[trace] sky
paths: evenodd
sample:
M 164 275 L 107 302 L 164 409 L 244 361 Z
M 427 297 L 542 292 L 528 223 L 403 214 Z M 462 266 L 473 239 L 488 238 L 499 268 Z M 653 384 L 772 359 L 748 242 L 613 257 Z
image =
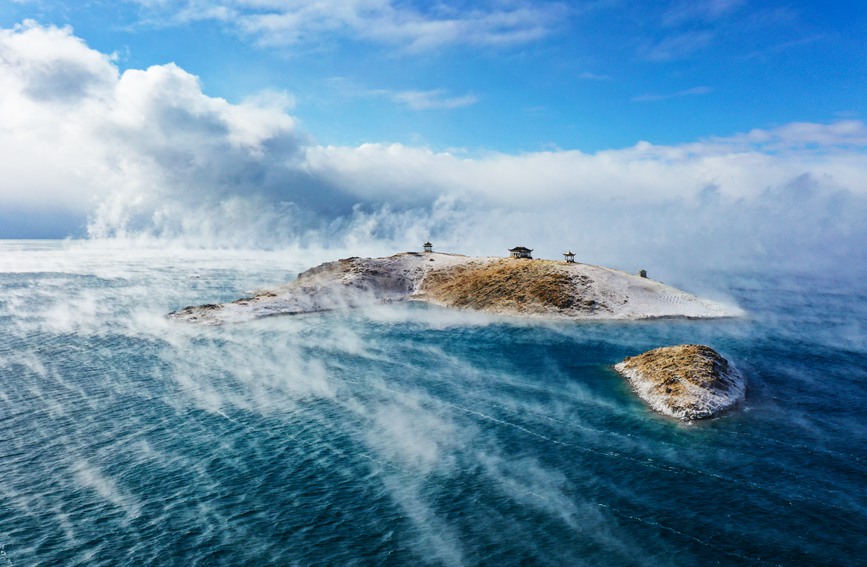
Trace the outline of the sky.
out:
M 552 258 L 569 247 L 589 260 L 631 264 L 641 260 L 714 264 L 813 263 L 831 258 L 863 265 L 867 180 L 867 6 L 861 2 L 702 0 L 639 3 L 616 0 L 573 2 L 508 0 L 420 2 L 393 0 L 66 0 L 10 0 L 0 5 L 0 238 L 167 238 L 197 246 L 358 248 L 378 252 L 429 239 L 460 252 L 496 254 L 519 243 Z

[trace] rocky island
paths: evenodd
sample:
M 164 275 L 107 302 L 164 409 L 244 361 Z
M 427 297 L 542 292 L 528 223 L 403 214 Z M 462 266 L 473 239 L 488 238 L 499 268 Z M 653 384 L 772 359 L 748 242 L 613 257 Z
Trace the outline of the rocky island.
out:
M 423 301 L 443 306 L 507 315 L 590 320 L 673 318 L 716 318 L 743 315 L 740 309 L 701 298 L 647 278 L 608 268 L 569 261 L 537 260 L 524 257 L 516 258 L 475 257 L 426 251 L 422 253 L 408 252 L 380 258 L 348 258 L 325 263 L 301 273 L 296 280 L 276 288 L 254 292 L 252 296 L 225 303 L 186 307 L 169 314 L 171 319 L 209 325 L 243 321 L 283 314 L 300 314 L 403 300 Z
M 629 357 L 615 366 L 616 370 L 627 378 L 637 394 L 655 410 L 676 418 L 687 420 L 711 417 L 737 404 L 744 398 L 745 382 L 735 367 L 712 348 L 702 345 L 687 344 L 654 349 L 634 357 Z

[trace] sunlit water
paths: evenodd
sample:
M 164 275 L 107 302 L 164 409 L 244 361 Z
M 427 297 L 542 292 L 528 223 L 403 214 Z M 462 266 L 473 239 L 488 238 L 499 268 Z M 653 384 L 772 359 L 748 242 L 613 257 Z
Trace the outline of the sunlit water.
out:
M 169 322 L 162 314 L 183 305 L 232 299 L 257 286 L 287 281 L 305 262 L 292 255 L 111 249 L 58 243 L 6 241 L 0 249 L 0 565 L 412 565 L 416 564 L 473 565 L 852 565 L 867 558 L 866 469 L 867 296 L 859 280 L 743 274 L 714 281 L 752 315 L 745 320 L 539 324 L 406 304 L 349 312 L 269 319 L 249 324 L 206 329 Z M 746 403 L 720 418 L 686 425 L 650 412 L 610 366 L 647 348 L 684 342 L 708 343 L 736 362 L 749 381 Z

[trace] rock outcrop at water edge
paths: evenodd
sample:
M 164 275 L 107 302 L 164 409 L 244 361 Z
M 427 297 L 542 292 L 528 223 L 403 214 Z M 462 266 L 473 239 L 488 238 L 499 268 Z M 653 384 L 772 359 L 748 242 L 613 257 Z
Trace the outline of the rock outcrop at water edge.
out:
M 685 344 L 654 349 L 633 357 L 629 357 L 615 366 L 616 370 L 628 379 L 635 392 L 656 411 L 679 419 L 688 420 L 711 417 L 737 404 L 745 397 L 745 381 L 733 365 L 713 349 L 703 345 Z

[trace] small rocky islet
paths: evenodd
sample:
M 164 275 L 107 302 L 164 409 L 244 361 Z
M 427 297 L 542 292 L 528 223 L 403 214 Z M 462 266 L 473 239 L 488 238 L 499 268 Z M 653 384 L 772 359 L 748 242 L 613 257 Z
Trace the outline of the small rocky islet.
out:
M 712 417 L 740 403 L 745 396 L 745 381 L 735 366 L 708 345 L 684 344 L 654 349 L 633 357 L 628 357 L 613 368 L 626 377 L 636 394 L 656 411 L 682 420 L 691 420 Z

